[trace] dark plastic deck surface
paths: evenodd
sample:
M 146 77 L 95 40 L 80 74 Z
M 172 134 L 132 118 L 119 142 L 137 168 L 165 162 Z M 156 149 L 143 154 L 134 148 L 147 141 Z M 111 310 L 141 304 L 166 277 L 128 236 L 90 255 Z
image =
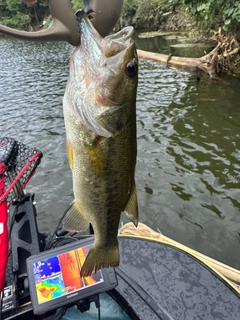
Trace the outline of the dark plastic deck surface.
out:
M 120 265 L 116 270 L 118 281 L 118 285 L 116 289 L 116 293 L 121 295 L 135 312 L 140 319 L 193 320 L 240 320 L 240 297 L 239 293 L 213 271 L 200 261 L 189 254 L 181 250 L 170 245 L 154 241 L 129 237 L 120 237 L 119 240 L 121 261 Z

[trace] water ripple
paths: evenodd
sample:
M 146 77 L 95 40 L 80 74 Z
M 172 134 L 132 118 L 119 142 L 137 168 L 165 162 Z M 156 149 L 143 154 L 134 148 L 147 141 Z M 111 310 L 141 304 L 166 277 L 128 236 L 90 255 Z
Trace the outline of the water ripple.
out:
M 239 251 L 240 201 L 240 138 L 239 79 L 229 79 L 223 83 L 206 80 L 197 81 L 196 74 L 183 70 L 168 68 L 162 64 L 140 59 L 138 96 L 137 101 L 138 156 L 136 174 L 140 213 L 140 220 L 155 229 L 159 228 L 168 236 L 236 267 L 240 267 L 239 259 L 234 252 Z M 13 137 L 30 145 L 39 147 L 44 153 L 43 160 L 29 187 L 35 193 L 38 204 L 38 219 L 41 230 L 50 231 L 61 214 L 72 200 L 72 181 L 65 150 L 65 132 L 62 109 L 62 100 L 68 76 L 69 54 L 71 47 L 63 43 L 40 44 L 27 43 L 1 38 L 0 43 L 0 87 L 1 135 Z

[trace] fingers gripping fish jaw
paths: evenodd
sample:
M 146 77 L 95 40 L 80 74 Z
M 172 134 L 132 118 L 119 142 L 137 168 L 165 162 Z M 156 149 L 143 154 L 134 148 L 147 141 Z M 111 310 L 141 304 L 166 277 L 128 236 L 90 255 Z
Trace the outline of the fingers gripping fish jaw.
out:
M 102 37 L 104 37 L 108 35 L 113 29 L 117 22 L 120 16 L 121 10 L 122 10 L 123 0 L 84 0 L 84 6 L 85 4 L 84 10 L 88 15 L 91 21 L 96 29 Z
M 52 17 L 52 23 L 48 28 L 37 32 L 30 32 L 22 31 L 0 25 L 0 33 L 24 40 L 37 41 L 66 41 L 76 47 L 80 42 L 79 32 L 80 32 L 76 19 L 75 11 L 72 8 L 72 4 L 71 0 L 49 0 L 49 7 Z M 88 13 L 89 17 L 97 30 L 104 37 L 112 31 L 120 16 L 123 0 L 84 0 L 85 7 L 84 10 Z M 38 0 L 24 0 L 22 1 L 29 5 L 34 5 Z

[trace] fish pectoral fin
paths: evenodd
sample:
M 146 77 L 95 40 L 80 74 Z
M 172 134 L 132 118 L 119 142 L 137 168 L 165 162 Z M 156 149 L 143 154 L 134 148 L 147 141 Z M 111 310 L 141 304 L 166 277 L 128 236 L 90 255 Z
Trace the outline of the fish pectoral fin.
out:
M 66 148 L 69 164 L 72 171 L 74 166 L 74 161 L 73 150 L 71 145 L 69 141 L 67 141 L 66 144 Z
M 119 265 L 120 259 L 119 255 L 118 244 L 116 244 L 116 245 L 110 248 L 104 249 L 106 248 L 96 248 L 92 247 L 87 256 L 86 260 L 85 260 L 80 272 L 80 276 L 83 277 L 87 277 L 91 275 L 93 271 L 97 272 L 99 269 L 109 267 L 114 267 Z
M 63 221 L 63 228 L 68 231 L 77 232 L 86 230 L 89 226 L 89 221 L 86 220 L 81 213 L 79 208 L 78 207 L 76 202 L 74 202 L 71 206 L 67 212 Z
M 125 109 L 121 106 L 112 106 L 112 107 L 104 112 L 99 116 L 98 115 L 97 121 L 98 125 L 105 130 L 107 134 L 103 136 L 107 138 L 116 136 L 122 129 L 124 126 L 127 119 L 124 115 L 124 111 Z
M 124 211 L 127 216 L 134 224 L 137 228 L 138 222 L 138 209 L 137 196 L 136 187 L 135 182 L 132 188 L 130 197 L 126 206 L 124 210 Z
M 94 142 L 93 140 L 93 143 L 86 145 L 86 148 L 89 159 L 91 164 L 94 169 L 95 173 L 99 176 L 102 176 L 104 172 L 105 164 L 104 154 L 103 153 L 100 145 L 98 140 L 96 138 Z

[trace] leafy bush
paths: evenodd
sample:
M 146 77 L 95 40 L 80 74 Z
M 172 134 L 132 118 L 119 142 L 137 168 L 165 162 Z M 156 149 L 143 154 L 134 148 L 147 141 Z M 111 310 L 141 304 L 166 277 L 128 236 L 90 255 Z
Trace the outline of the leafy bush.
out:
M 71 3 L 72 1 L 73 8 L 75 11 L 79 9 L 83 9 L 84 7 L 83 0 L 72 0 Z
M 240 34 L 240 0 L 124 0 L 123 8 L 120 21 L 119 28 L 128 25 L 133 25 L 137 28 L 147 28 L 154 30 L 162 26 L 166 21 L 176 10 L 185 8 L 189 15 L 193 15 L 196 19 L 198 23 L 198 28 L 203 29 L 217 29 L 220 25 L 226 31 L 231 31 Z M 33 5 L 26 5 L 20 0 L 0 0 L 0 23 L 16 28 L 28 30 L 28 29 L 38 27 L 49 15 L 48 0 L 39 0 Z M 74 10 L 84 7 L 84 0 L 72 0 Z
M 179 0 L 124 0 L 123 8 L 121 18 L 125 22 L 121 24 L 121 28 L 122 27 L 128 24 L 134 25 L 137 29 L 145 28 L 152 29 L 150 30 L 158 29 L 163 21 L 167 19 L 165 18 L 174 11 L 177 6 L 179 6 Z
M 43 20 L 45 16 L 49 15 L 49 10 L 47 0 L 38 0 L 38 2 L 33 5 L 27 5 L 19 0 L 0 0 L 0 23 L 17 29 L 23 29 L 27 30 L 35 27 L 39 25 Z
M 183 1 L 186 8 L 187 9 L 196 16 L 199 23 L 201 27 L 205 28 L 210 25 L 212 20 L 216 25 L 216 23 L 220 26 L 222 26 L 225 31 L 231 30 L 236 32 L 236 31 L 240 30 L 239 24 L 240 22 L 240 0 L 209 0 L 205 1 L 201 0 L 186 0 Z

